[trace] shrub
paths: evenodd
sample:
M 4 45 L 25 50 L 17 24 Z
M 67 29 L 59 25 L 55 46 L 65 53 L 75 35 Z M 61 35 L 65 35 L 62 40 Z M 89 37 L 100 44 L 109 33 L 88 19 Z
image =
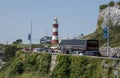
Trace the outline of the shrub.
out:
M 38 70 L 43 77 L 44 75 L 49 73 L 50 69 L 51 61 L 51 54 L 47 53 L 40 53 L 39 57 L 38 55 L 37 58 L 37 63 L 36 63 Z M 39 61 L 39 62 L 38 63 L 38 61 Z
M 52 54 L 46 53 L 22 53 L 19 57 L 15 58 L 9 67 L 6 68 L 6 71 L 2 72 L 1 70 L 0 73 L 0 77 L 7 78 L 39 78 L 71 78 L 113 78 L 115 77 L 114 70 L 116 70 L 116 67 L 119 67 L 120 60 L 119 59 L 101 58 L 97 57 L 81 56 L 62 55 L 57 55 L 56 65 L 53 71 L 52 72 L 48 72 L 50 71 L 51 55 Z M 21 57 L 24 55 L 25 60 L 21 60 Z M 36 64 L 31 63 L 33 62 L 32 57 L 34 60 L 34 63 Z M 35 70 L 30 70 L 32 69 L 37 69 Z M 37 59 L 34 59 L 35 57 Z M 51 75 L 51 76 L 49 75 L 50 73 Z
M 97 23 L 98 27 L 101 28 L 104 21 L 104 18 L 100 18 Z
M 17 51 L 16 53 L 16 57 L 18 57 L 25 52 L 23 51 Z
M 24 64 L 22 62 L 18 62 L 15 67 L 14 69 L 14 73 L 17 74 L 22 74 L 24 70 L 23 66 L 24 68 Z
M 120 5 L 120 0 L 118 3 L 119 7 Z
M 15 58 L 12 60 L 11 65 L 10 63 L 8 67 L 8 64 L 6 69 L 5 70 L 7 71 L 3 71 L 6 73 L 2 75 L 4 76 L 2 77 L 9 78 L 21 78 L 22 74 L 27 73 L 29 73 L 36 72 L 39 77 L 37 78 L 45 77 L 43 76 L 47 77 L 49 73 L 50 69 L 51 61 L 51 54 L 47 53 L 31 53 L 20 51 L 18 51 Z
M 100 5 L 100 10 L 102 10 L 108 7 L 109 5 L 110 7 L 114 6 L 115 2 L 113 1 L 112 1 L 108 4 L 106 4 Z
M 110 7 L 114 6 L 115 2 L 114 4 L 114 1 L 111 1 L 109 4 Z
M 100 10 L 102 10 L 108 7 L 108 5 L 106 4 L 102 4 L 104 5 L 100 5 Z
M 114 70 L 113 62 L 112 62 L 113 60 L 112 59 L 96 58 L 84 56 L 74 56 L 62 55 L 58 55 L 57 58 L 57 63 L 55 68 L 53 72 L 52 71 L 52 75 L 51 78 L 113 78 L 114 76 L 113 70 Z M 114 62 L 118 62 L 118 60 L 114 60 Z M 120 60 L 119 61 L 120 63 Z
M 58 55 L 57 58 L 57 62 L 56 60 L 57 64 L 54 70 L 53 69 L 52 78 L 69 78 L 70 72 L 70 62 L 71 64 L 70 56 L 66 55 Z
M 13 45 L 6 45 L 5 48 L 4 52 L 4 56 L 3 60 L 5 61 L 9 61 L 10 59 L 14 57 L 18 49 L 17 46 Z
M 87 77 L 92 78 L 92 72 L 94 69 L 93 63 L 92 65 L 90 62 L 91 57 L 90 59 L 89 57 L 89 59 L 83 56 L 81 57 L 72 57 L 70 69 L 71 70 L 70 73 L 70 78 L 89 78 Z

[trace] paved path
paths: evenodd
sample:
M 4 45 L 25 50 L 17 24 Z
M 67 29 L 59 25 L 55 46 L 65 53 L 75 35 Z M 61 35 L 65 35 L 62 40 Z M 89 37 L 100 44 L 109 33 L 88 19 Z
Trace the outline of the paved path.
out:
M 56 60 L 57 54 L 52 54 L 52 56 L 51 67 L 50 71 L 54 71 L 52 70 L 54 69 L 56 64 Z

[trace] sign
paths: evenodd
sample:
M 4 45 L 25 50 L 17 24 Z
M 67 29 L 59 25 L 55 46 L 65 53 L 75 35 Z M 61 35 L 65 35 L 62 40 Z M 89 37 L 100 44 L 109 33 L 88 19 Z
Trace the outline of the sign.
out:
M 106 25 L 103 29 L 103 36 L 106 40 L 109 36 L 109 27 L 107 26 Z
M 29 32 L 28 36 L 28 40 L 32 41 L 31 40 L 31 34 Z

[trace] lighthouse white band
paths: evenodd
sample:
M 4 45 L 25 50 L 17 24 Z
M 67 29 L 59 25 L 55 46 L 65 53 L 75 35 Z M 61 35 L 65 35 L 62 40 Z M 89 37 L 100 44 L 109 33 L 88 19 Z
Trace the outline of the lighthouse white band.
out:
M 58 28 L 53 28 L 53 32 L 58 32 Z
M 58 36 L 52 36 L 52 40 L 58 40 Z

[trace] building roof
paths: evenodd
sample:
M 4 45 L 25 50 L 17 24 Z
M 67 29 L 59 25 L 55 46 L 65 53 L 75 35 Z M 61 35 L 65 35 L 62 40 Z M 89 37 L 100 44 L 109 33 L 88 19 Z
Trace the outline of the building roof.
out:
M 86 45 L 87 41 L 88 40 L 62 40 L 60 44 L 61 45 L 77 45 L 75 46 L 79 45 L 78 46 L 82 45 Z

